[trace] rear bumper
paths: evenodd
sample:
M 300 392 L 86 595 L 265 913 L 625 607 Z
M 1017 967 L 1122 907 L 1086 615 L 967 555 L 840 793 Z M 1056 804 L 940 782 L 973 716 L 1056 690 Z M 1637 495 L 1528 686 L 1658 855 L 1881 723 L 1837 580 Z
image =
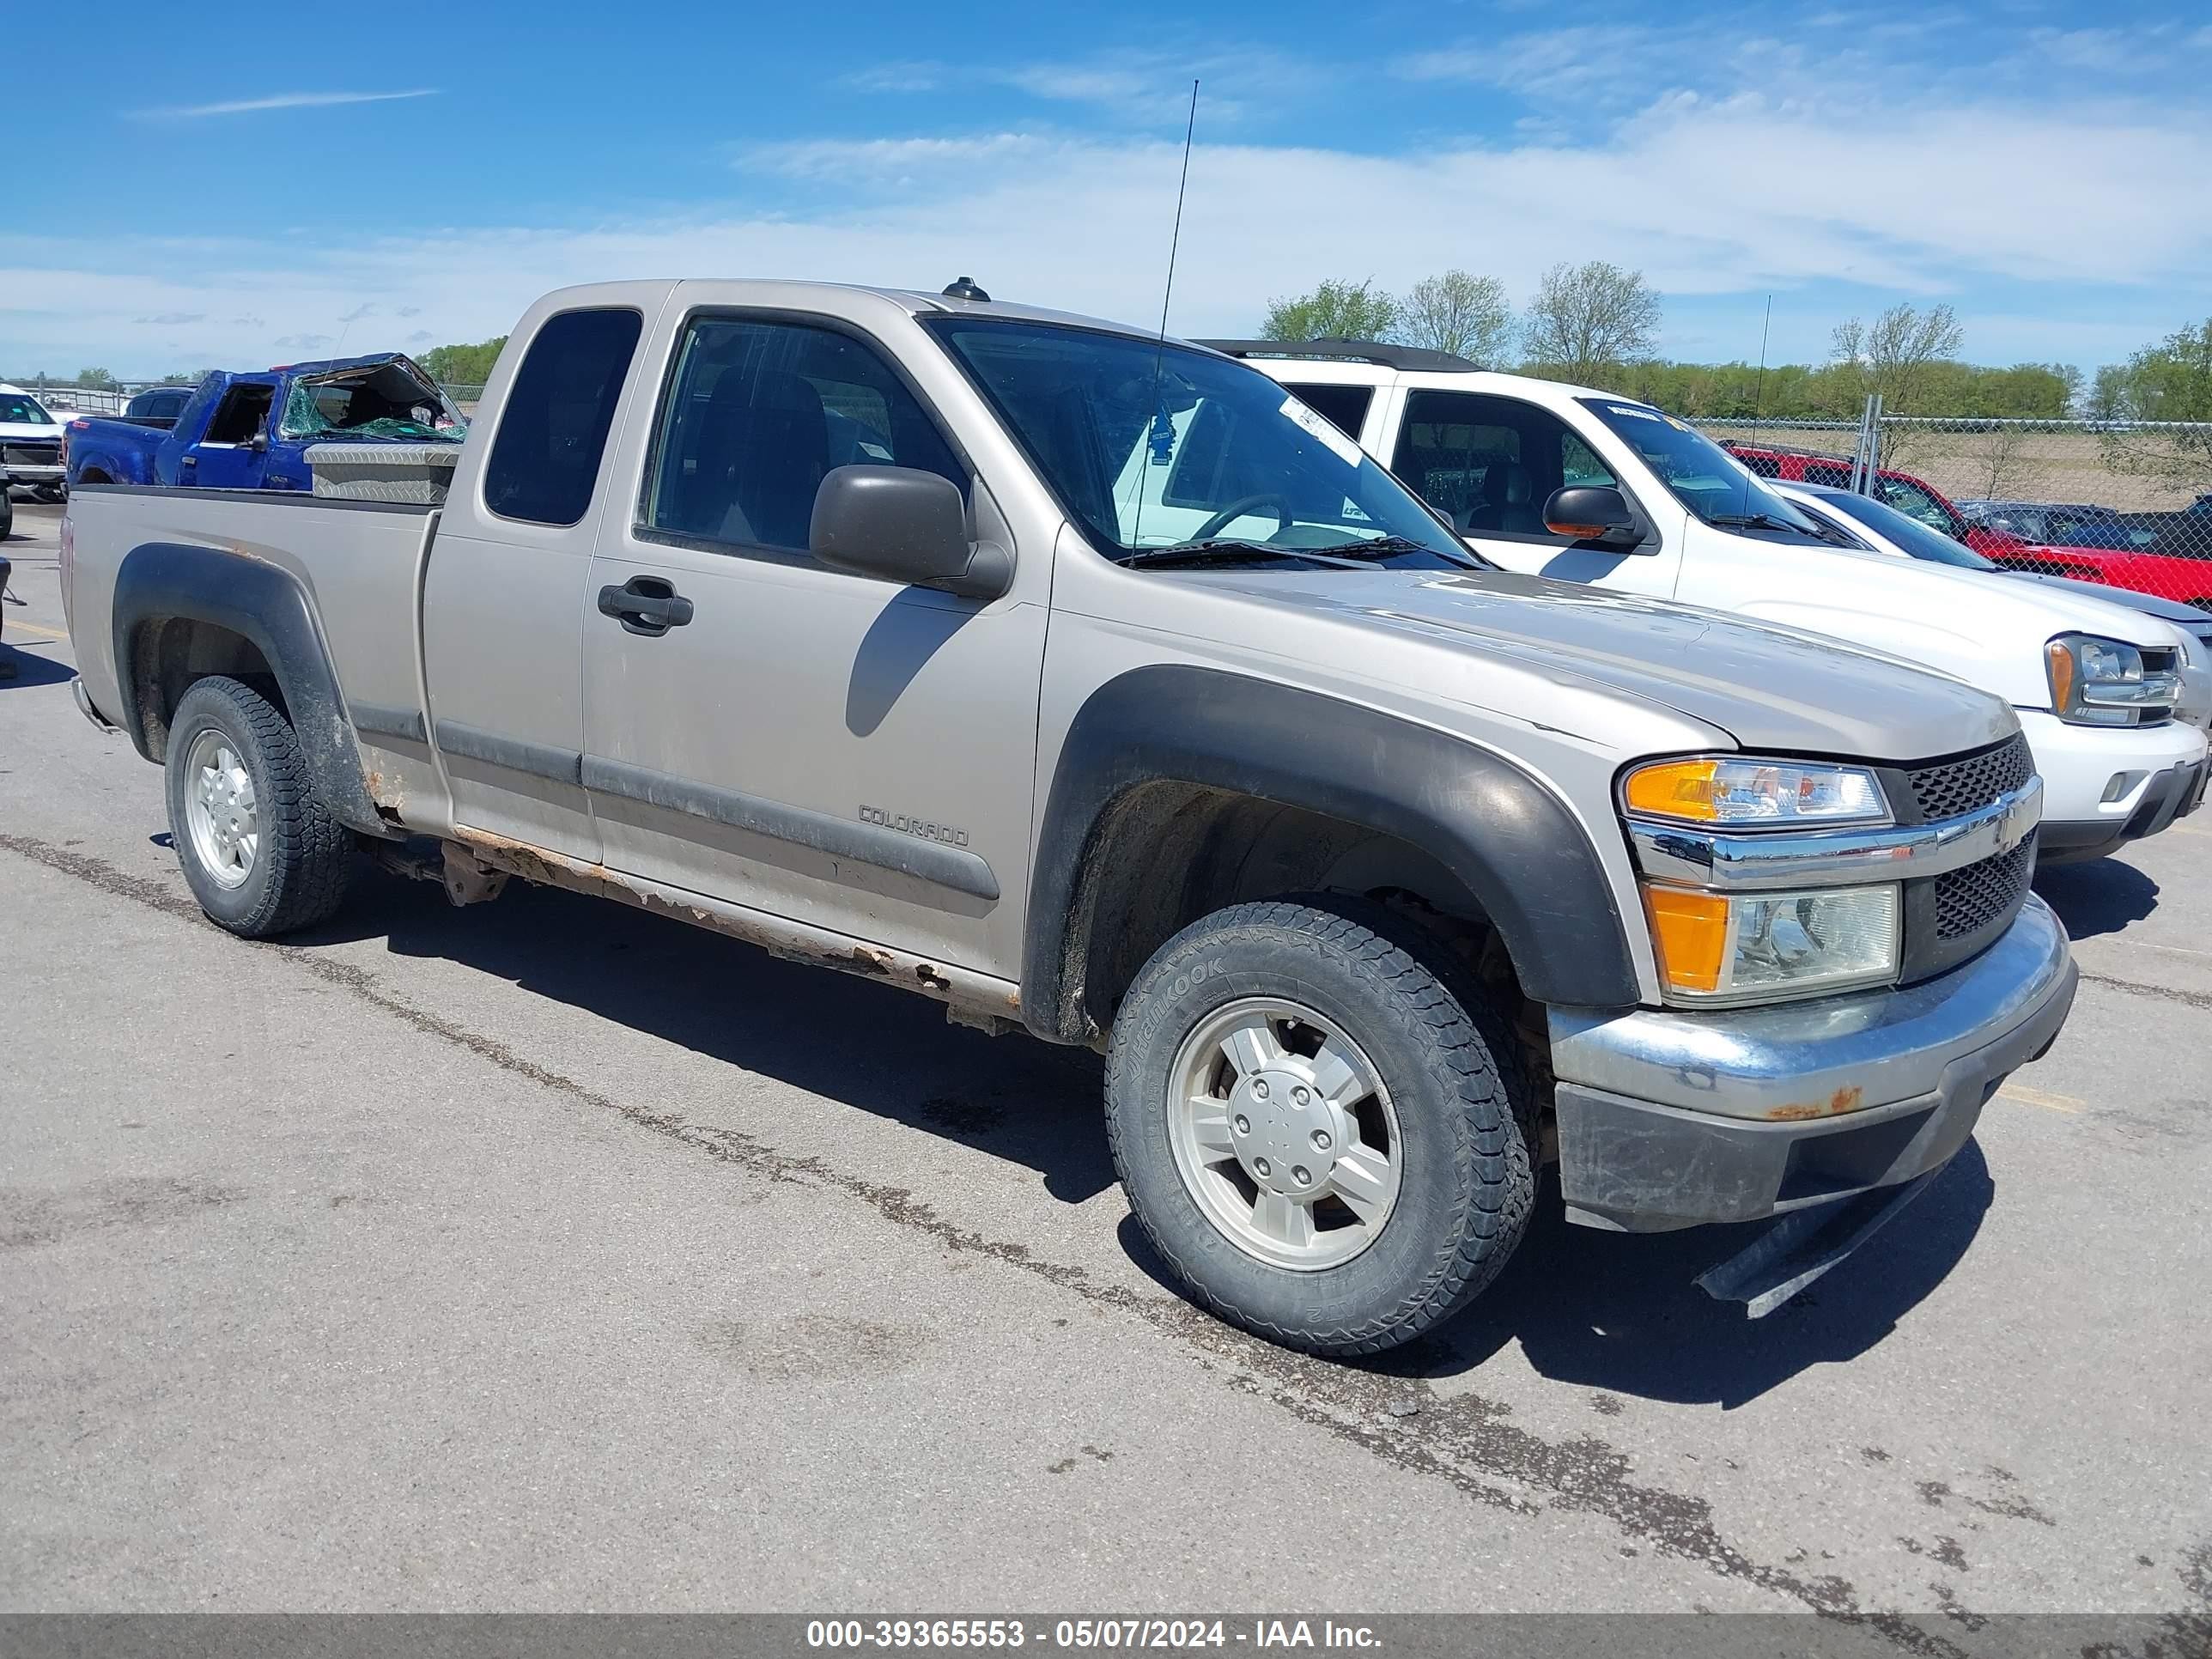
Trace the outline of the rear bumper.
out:
M 1616 1231 L 1653 1231 L 1771 1217 L 1905 1182 L 1942 1166 L 1970 1135 L 1984 1103 L 2006 1075 L 2046 1049 L 2069 1012 L 2077 978 L 2063 933 L 2047 907 L 2032 895 L 2009 930 L 1974 961 L 1920 985 L 1763 1009 L 1692 1014 L 1643 1009 L 1603 1019 L 1554 1013 L 1553 1032 L 1562 1189 L 1571 1221 Z
M 81 675 L 71 678 L 71 684 L 75 702 L 86 718 L 103 732 L 112 732 L 119 729 L 100 714 L 92 702 Z

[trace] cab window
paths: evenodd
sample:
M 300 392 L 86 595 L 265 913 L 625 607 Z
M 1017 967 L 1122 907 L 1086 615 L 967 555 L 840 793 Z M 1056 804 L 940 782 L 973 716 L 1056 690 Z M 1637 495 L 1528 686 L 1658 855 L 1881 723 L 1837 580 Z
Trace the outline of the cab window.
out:
M 874 348 L 842 331 L 806 324 L 710 316 L 694 319 L 685 331 L 660 414 L 641 527 L 672 535 L 738 546 L 805 550 L 817 492 L 830 468 L 848 465 L 897 465 L 936 472 L 967 492 L 969 474 L 915 394 Z
M 209 444 L 233 446 L 249 443 L 262 428 L 273 399 L 273 386 L 264 384 L 237 385 L 228 388 L 204 433 L 203 441 Z
M 1567 484 L 1613 486 L 1619 482 L 1588 445 L 1556 416 L 1532 403 L 1482 394 L 1416 390 L 1409 394 L 1393 470 L 1465 535 L 1486 534 L 1565 544 L 1543 524 L 1542 507 L 1553 491 Z
M 509 388 L 485 471 L 483 495 L 488 509 L 501 517 L 555 526 L 574 526 L 588 510 L 617 404 L 643 326 L 641 314 L 632 308 L 593 308 L 560 313 L 540 326 Z

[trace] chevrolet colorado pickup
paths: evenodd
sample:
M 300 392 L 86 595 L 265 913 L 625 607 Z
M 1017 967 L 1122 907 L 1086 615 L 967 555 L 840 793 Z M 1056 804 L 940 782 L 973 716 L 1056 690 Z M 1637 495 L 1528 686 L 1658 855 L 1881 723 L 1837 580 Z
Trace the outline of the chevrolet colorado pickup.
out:
M 1775 1217 L 1762 1239 L 1702 1281 L 1759 1311 L 1826 1268 L 1947 1164 L 2003 1076 L 2048 1048 L 2076 979 L 2063 931 L 2028 888 L 2042 790 L 2011 708 L 1956 681 L 1721 616 L 1498 570 L 1329 423 L 1248 365 L 1155 335 L 982 298 L 771 282 L 653 281 L 573 288 L 533 305 L 503 351 L 441 507 L 197 489 L 83 487 L 72 493 L 61 564 L 85 712 L 161 763 L 182 872 L 209 917 L 247 938 L 305 927 L 340 903 L 360 844 L 469 902 L 515 878 L 606 896 L 943 1001 L 961 1023 L 1103 1049 L 1107 1134 L 1135 1218 L 1196 1300 L 1257 1334 L 1319 1353 L 1372 1353 L 1429 1329 L 1488 1285 L 1523 1236 L 1550 1157 L 1571 1220 L 1630 1231 Z

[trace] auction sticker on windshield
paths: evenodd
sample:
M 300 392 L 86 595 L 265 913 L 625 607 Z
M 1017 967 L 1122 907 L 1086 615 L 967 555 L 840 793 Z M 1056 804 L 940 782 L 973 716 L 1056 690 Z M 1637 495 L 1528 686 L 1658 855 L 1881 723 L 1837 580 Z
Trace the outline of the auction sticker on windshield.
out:
M 1363 453 L 1356 443 L 1326 417 L 1301 402 L 1295 395 L 1285 397 L 1280 411 L 1310 434 L 1320 441 L 1346 465 L 1357 467 L 1363 458 Z

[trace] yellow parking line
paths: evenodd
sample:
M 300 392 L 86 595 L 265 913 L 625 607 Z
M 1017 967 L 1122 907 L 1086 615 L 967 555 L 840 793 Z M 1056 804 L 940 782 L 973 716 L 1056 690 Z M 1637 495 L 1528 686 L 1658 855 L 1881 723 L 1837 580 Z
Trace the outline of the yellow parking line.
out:
M 2020 1084 L 2008 1082 L 1999 1091 L 2000 1097 L 2010 1099 L 2067 1115 L 2077 1115 L 2084 1109 L 2086 1103 L 2074 1097 L 2036 1090 Z
M 65 641 L 70 638 L 66 631 L 58 631 L 33 624 L 0 617 L 0 634 L 13 632 L 27 634 L 42 640 L 52 641 Z

